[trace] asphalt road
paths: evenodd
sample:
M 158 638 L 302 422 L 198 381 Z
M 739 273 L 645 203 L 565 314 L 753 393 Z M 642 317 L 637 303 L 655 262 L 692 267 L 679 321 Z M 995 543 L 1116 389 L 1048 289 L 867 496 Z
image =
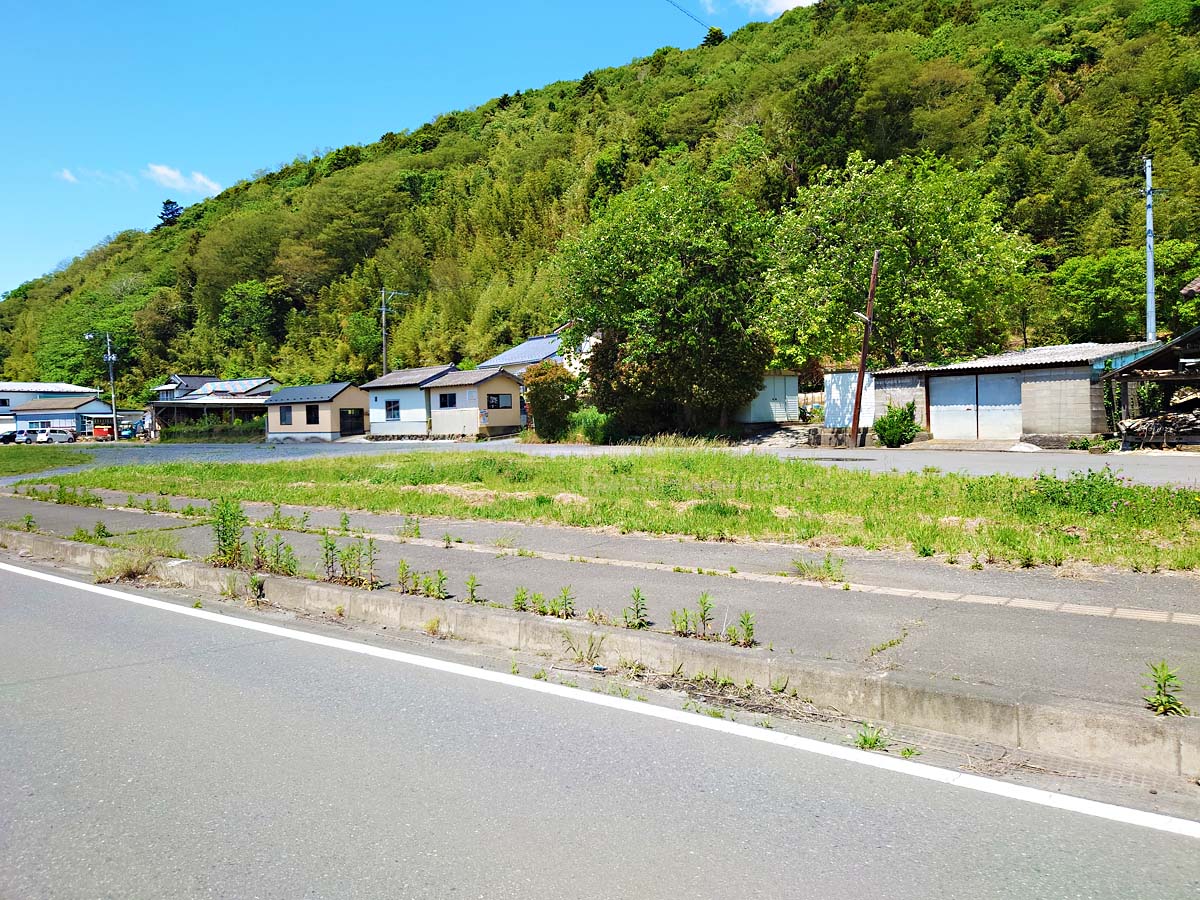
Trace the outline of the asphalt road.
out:
M 0 896 L 7 898 L 274 897 L 515 898 L 836 897 L 1191 898 L 1200 890 L 1196 839 L 976 791 L 639 713 L 645 704 L 592 705 L 584 692 L 538 693 L 501 679 L 492 681 L 265 634 L 0 572 Z
M 747 448 L 730 451 L 772 453 L 786 459 L 805 459 L 821 464 L 879 472 L 891 471 L 918 472 L 929 467 L 972 475 L 1005 474 L 1029 477 L 1042 472 L 1054 472 L 1062 478 L 1075 471 L 1098 471 L 1108 467 L 1140 484 L 1200 486 L 1200 453 L 1150 451 L 1097 455 L 1074 451 L 1020 452 L 866 448 L 852 449 L 805 449 Z M 512 440 L 473 443 L 416 441 L 376 442 L 355 440 L 333 443 L 225 444 L 120 444 L 80 445 L 96 455 L 92 466 L 188 461 L 221 462 L 255 462 L 357 454 L 388 454 L 406 452 L 506 451 L 541 456 L 590 455 L 640 452 L 640 448 L 629 446 L 548 445 L 522 444 Z M 27 476 L 0 479 L 0 484 L 15 482 Z

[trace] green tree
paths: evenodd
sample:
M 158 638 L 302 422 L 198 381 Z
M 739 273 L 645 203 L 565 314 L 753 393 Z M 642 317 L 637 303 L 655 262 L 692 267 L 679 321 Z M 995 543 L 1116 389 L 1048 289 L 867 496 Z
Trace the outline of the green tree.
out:
M 755 292 L 764 267 L 763 248 L 770 222 L 749 203 L 726 194 L 719 185 L 685 164 L 669 168 L 661 178 L 648 179 L 610 202 L 602 218 L 564 246 L 560 260 L 566 311 L 572 321 L 568 344 L 599 330 L 618 343 L 617 363 L 636 390 L 615 392 L 613 408 L 604 408 L 628 426 L 628 403 L 650 401 L 656 409 L 659 428 L 698 429 L 727 424 L 730 414 L 754 396 L 772 349 L 757 323 L 754 310 Z
M 168 227 L 177 223 L 184 210 L 184 208 L 174 200 L 168 199 L 163 201 L 161 210 L 158 216 L 160 223 L 158 227 Z
M 547 360 L 526 368 L 523 378 L 526 399 L 537 435 L 545 440 L 556 441 L 564 437 L 569 427 L 571 414 L 577 409 L 578 379 L 561 364 Z
M 703 47 L 716 47 L 725 41 L 727 37 L 724 31 L 717 27 L 709 27 L 705 37 L 700 45 Z
M 907 158 L 877 165 L 853 154 L 843 172 L 828 172 L 800 196 L 779 222 L 775 240 L 775 261 L 766 278 L 768 299 L 762 313 L 780 365 L 797 368 L 815 359 L 849 359 L 862 338 L 853 314 L 864 310 L 871 256 L 876 248 L 883 253 L 875 309 L 872 358 L 876 363 L 940 362 L 1003 346 L 1011 326 L 1009 311 L 1022 294 L 1029 249 L 1026 242 L 998 227 L 999 207 L 984 191 L 981 181 L 931 157 Z

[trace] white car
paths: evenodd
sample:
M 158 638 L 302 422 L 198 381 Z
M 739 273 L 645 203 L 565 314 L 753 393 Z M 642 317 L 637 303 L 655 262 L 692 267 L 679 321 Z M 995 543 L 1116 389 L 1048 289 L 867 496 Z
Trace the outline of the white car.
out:
M 52 428 L 37 432 L 36 443 L 73 443 L 76 439 L 74 433 L 68 430 L 57 428 Z

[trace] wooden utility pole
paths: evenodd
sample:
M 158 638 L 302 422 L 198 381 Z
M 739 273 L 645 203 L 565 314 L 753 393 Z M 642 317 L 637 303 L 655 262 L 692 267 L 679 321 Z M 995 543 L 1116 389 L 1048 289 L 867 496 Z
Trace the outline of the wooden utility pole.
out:
M 856 313 L 854 314 L 864 322 L 864 333 L 856 383 L 851 432 L 850 446 L 858 447 L 859 427 L 862 405 L 862 398 L 873 319 L 873 305 L 878 279 L 881 252 L 877 249 L 874 253 L 867 302 L 866 316 Z

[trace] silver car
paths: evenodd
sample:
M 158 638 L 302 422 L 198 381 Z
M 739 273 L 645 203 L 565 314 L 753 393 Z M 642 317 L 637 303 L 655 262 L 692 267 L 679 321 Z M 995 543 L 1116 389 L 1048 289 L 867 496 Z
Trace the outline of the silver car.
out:
M 38 432 L 36 440 L 37 443 L 73 443 L 76 439 L 74 433 L 66 429 L 56 428 L 52 428 Z

